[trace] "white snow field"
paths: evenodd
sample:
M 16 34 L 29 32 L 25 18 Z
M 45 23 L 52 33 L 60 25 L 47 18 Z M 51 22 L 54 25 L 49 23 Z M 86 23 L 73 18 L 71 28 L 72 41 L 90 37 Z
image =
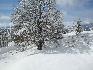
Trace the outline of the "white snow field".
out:
M 9 61 L 7 62 L 9 63 L 5 62 L 6 63 L 0 62 L 0 70 L 93 70 L 93 54 L 79 54 L 75 55 L 69 54 L 38 54 L 34 55 L 28 56 L 24 58 L 19 59 L 21 58 L 17 58 L 16 60 L 14 59 L 12 59 Z
M 85 36 L 80 35 L 82 36 L 82 40 L 80 37 L 78 37 L 79 39 L 73 44 L 72 40 L 76 39 L 78 39 L 74 37 L 76 35 L 72 34 L 74 35 L 68 34 L 64 36 L 67 37 L 65 38 L 60 42 L 62 42 L 60 46 L 61 47 L 53 48 L 53 50 L 48 48 L 48 49 L 49 50 L 45 49 L 41 51 L 36 50 L 36 47 L 32 48 L 34 49 L 29 49 L 23 52 L 19 52 L 15 50 L 13 50 L 3 54 L 0 54 L 0 57 L 5 57 L 1 59 L 0 60 L 0 70 L 93 70 L 93 48 L 92 50 L 93 44 L 93 32 L 85 32 L 83 33 Z M 71 45 L 75 45 L 75 47 L 70 47 Z M 68 39 L 66 41 L 66 38 Z M 67 42 L 68 40 L 69 42 L 69 43 Z M 70 46 L 67 45 L 70 44 Z M 73 39 L 72 37 L 73 36 Z

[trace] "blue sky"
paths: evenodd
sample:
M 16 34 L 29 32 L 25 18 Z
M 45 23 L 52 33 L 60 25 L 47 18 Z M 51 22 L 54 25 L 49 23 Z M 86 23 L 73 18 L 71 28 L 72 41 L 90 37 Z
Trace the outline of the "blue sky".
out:
M 64 22 L 67 24 L 69 24 L 74 23 L 72 22 L 78 19 L 78 18 L 82 18 L 80 19 L 86 23 L 91 22 L 93 22 L 93 0 L 56 0 L 57 4 L 57 5 L 60 11 L 61 10 L 62 11 L 64 15 L 63 14 L 64 18 Z M 10 23 L 10 18 L 11 14 L 13 11 L 13 7 L 16 7 L 17 3 L 18 5 L 18 0 L 0 0 L 0 26 L 5 26 L 10 25 L 11 21 Z

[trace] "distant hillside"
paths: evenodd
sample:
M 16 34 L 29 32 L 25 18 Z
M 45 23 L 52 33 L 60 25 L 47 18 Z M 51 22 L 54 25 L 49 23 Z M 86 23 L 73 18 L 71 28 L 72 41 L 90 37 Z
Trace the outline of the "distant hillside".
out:
M 93 23 L 88 23 L 90 24 L 83 24 L 82 26 L 85 31 L 91 31 L 89 30 L 93 29 Z

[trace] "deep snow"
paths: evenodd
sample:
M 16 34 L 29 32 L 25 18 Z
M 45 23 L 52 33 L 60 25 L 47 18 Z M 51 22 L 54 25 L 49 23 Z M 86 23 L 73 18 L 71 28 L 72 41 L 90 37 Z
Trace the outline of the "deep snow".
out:
M 47 48 L 41 51 L 36 50 L 36 47 L 35 47 L 31 49 L 29 49 L 23 52 L 20 52 L 15 50 L 7 51 L 7 53 L 1 54 L 0 53 L 0 57 L 5 57 L 1 59 L 0 60 L 0 70 L 93 70 L 93 33 L 92 31 L 90 32 L 83 32 L 80 36 L 76 37 L 74 33 L 70 33 L 63 36 L 66 37 L 61 41 L 59 42 L 61 43 L 60 47 L 51 48 Z M 75 47 L 71 47 L 72 45 L 75 45 Z M 73 44 L 72 40 L 73 41 L 75 40 L 74 44 Z M 70 46 L 68 46 L 68 44 L 70 44 Z M 85 36 L 82 36 L 83 35 Z M 69 40 L 69 43 L 68 42 Z

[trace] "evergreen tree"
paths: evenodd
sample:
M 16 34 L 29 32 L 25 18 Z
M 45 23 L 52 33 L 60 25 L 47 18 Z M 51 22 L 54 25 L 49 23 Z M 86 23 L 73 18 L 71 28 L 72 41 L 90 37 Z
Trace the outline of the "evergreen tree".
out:
M 82 28 L 81 24 L 82 20 L 81 22 L 80 19 L 77 21 L 76 30 L 76 35 L 80 34 L 82 32 Z
M 42 50 L 43 44 L 44 46 L 45 41 L 51 41 L 49 40 L 53 41 L 54 37 L 56 40 L 60 38 L 62 38 L 62 31 L 63 27 L 64 27 L 62 23 L 62 13 L 56 9 L 56 4 L 55 0 L 21 0 L 18 6 L 15 10 L 15 11 L 12 15 L 12 21 L 14 25 L 13 28 L 14 26 L 14 38 L 13 38 L 15 43 L 18 45 L 24 46 L 31 45 L 32 43 L 36 45 L 38 48 L 36 49 L 41 50 Z M 58 26 L 61 25 L 62 27 L 60 28 Z M 60 29 L 61 29 L 61 31 L 59 30 Z M 58 37 L 59 35 L 59 38 Z

